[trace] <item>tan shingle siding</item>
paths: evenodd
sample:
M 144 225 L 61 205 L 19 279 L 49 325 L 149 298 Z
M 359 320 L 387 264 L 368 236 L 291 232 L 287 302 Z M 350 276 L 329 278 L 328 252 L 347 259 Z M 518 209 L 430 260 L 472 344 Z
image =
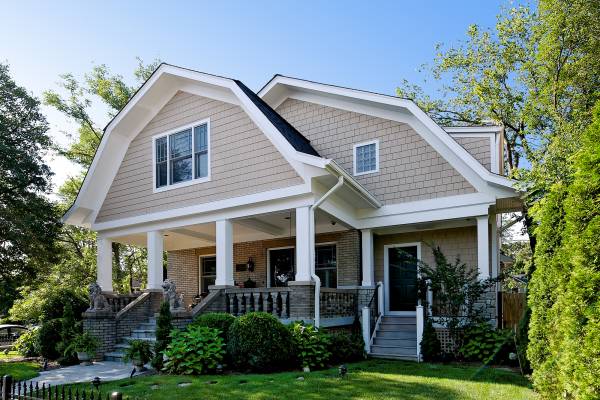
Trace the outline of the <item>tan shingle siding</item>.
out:
M 474 137 L 454 137 L 455 140 L 476 159 L 488 170 L 491 171 L 490 138 Z
M 240 107 L 226 103 L 182 92 L 178 92 L 131 143 L 103 204 L 97 219 L 98 222 L 134 216 L 215 201 L 301 184 L 302 180 L 267 138 L 251 120 Z M 153 193 L 152 137 L 156 135 L 205 118 L 210 118 L 211 162 L 211 181 L 157 193 Z
M 389 120 L 288 98 L 276 110 L 308 139 L 321 156 L 333 159 L 352 174 L 353 170 L 353 145 L 359 143 L 375 139 L 379 139 L 380 159 L 379 172 L 357 176 L 356 179 L 381 201 L 385 204 L 390 204 L 449 196 L 475 192 L 474 188 L 438 153 L 408 125 Z

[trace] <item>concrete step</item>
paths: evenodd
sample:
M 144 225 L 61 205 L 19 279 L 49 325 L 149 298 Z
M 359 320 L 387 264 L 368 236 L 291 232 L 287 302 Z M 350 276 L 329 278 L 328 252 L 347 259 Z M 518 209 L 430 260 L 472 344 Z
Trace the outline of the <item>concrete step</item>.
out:
M 416 344 L 416 338 L 410 339 L 383 338 L 379 337 L 375 337 L 372 345 L 407 348 L 414 347 Z
M 130 336 L 132 337 L 124 337 L 123 339 L 123 343 L 126 343 L 132 340 L 137 340 L 139 339 L 152 342 L 156 342 L 156 338 L 154 337 L 145 337 L 141 338 L 137 337 Z
M 140 329 L 151 330 L 155 331 L 157 326 L 156 323 L 152 323 L 148 322 L 147 323 L 143 323 L 139 325 L 136 329 Z
M 119 351 L 112 351 L 114 352 L 105 353 L 104 357 L 105 361 L 114 361 L 123 362 L 124 354 L 123 352 Z
M 122 343 L 117 343 L 115 346 L 115 351 L 119 351 L 127 349 L 131 346 L 130 345 L 128 342 L 120 342 Z
M 154 338 L 155 336 L 155 332 L 154 330 L 140 329 L 133 329 L 132 332 L 131 336 L 136 339 L 141 339 Z
M 394 339 L 407 339 L 416 340 L 416 331 L 406 330 L 378 330 L 375 334 L 375 338 Z
M 371 345 L 371 354 L 379 354 L 392 355 L 403 356 L 416 357 L 416 346 L 410 347 L 401 347 L 386 345 Z

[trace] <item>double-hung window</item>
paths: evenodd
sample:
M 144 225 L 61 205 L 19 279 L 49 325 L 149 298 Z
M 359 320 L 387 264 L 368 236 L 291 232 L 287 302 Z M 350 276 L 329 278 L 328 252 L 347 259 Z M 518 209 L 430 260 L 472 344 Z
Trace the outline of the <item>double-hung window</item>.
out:
M 315 250 L 315 272 L 321 281 L 321 286 L 329 288 L 337 288 L 337 257 L 336 244 L 323 244 L 321 245 L 316 245 Z
M 379 171 L 379 142 L 377 140 L 354 145 L 353 153 L 354 165 L 354 175 L 359 175 L 377 172 Z
M 154 184 L 156 189 L 164 189 L 170 186 L 182 185 L 196 181 L 208 180 L 210 175 L 209 121 L 202 121 L 155 138 L 154 143 L 155 180 Z

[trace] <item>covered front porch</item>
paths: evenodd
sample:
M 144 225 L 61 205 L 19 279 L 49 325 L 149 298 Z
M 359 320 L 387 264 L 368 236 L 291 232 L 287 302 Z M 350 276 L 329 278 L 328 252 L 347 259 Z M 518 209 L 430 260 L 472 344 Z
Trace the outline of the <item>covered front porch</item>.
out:
M 165 278 L 175 283 L 187 311 L 194 315 L 206 311 L 222 311 L 237 315 L 253 311 L 265 311 L 273 314 L 282 320 L 301 320 L 326 326 L 350 325 L 354 320 L 359 308 L 359 289 L 361 284 L 360 233 L 322 210 L 312 210 L 310 205 L 268 213 L 214 221 L 118 236 L 98 235 L 98 281 L 104 292 L 112 292 L 112 262 L 111 245 L 113 241 L 148 247 L 148 274 L 146 292 L 160 292 Z

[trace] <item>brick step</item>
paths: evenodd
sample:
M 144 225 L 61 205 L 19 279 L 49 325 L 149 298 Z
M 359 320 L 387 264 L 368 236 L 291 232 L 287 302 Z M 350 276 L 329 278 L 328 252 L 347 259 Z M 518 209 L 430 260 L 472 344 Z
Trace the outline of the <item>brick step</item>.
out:
M 133 330 L 132 331 L 131 336 L 136 339 L 146 339 L 155 338 L 155 331 L 153 330 L 139 329 L 135 329 Z
M 156 323 L 152 323 L 148 322 L 147 323 L 143 323 L 139 325 L 136 329 L 152 330 L 155 331 L 157 326 Z

